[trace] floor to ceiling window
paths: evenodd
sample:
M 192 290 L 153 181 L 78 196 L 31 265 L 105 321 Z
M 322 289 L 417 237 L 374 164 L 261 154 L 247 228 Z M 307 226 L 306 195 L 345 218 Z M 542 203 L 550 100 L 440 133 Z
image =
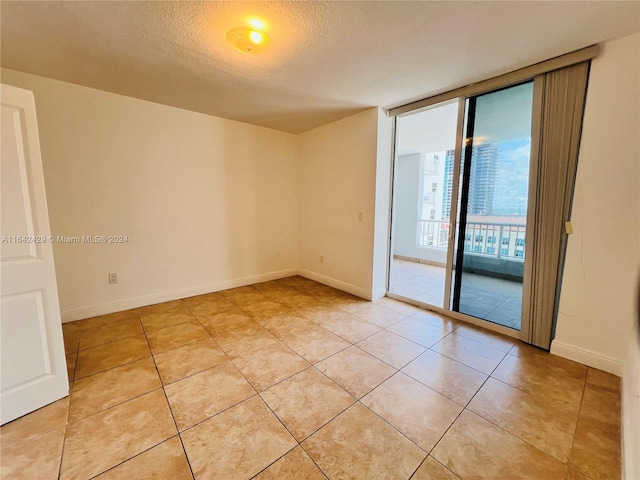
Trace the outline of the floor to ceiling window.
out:
M 389 292 L 433 306 L 459 312 L 515 329 L 520 329 L 526 232 L 533 82 L 528 83 L 467 99 L 463 111 L 459 99 L 398 118 L 396 128 L 396 160 L 395 167 L 392 256 Z M 464 115 L 464 125 L 467 144 L 456 153 L 456 143 L 461 125 L 460 115 Z

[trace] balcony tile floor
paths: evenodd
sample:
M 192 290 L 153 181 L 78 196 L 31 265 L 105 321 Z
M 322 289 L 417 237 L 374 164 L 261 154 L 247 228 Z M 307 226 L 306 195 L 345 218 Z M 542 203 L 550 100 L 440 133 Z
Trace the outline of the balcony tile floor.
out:
M 518 330 L 521 325 L 522 283 L 468 273 L 464 273 L 462 281 L 462 290 L 460 304 L 460 312 Z M 391 292 L 425 303 L 439 307 L 443 307 L 443 302 L 445 278 L 445 269 L 441 267 L 398 259 L 393 259 L 391 267 L 390 286 Z
M 619 378 L 552 355 L 498 334 L 427 312 L 387 298 L 373 304 L 300 277 L 291 278 L 204 295 L 63 325 L 72 395 L 0 427 L 2 479 L 129 479 L 133 478 L 184 479 L 466 479 L 618 479 L 620 470 L 620 385 Z

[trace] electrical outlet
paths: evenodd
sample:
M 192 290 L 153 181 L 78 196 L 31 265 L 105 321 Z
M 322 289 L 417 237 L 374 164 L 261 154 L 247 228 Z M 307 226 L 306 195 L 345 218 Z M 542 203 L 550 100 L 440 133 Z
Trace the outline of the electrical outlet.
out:
M 324 263 L 324 256 L 321 255 L 320 258 L 320 263 Z
M 117 284 L 118 282 L 118 274 L 116 273 L 110 273 L 108 276 L 109 285 L 110 284 Z

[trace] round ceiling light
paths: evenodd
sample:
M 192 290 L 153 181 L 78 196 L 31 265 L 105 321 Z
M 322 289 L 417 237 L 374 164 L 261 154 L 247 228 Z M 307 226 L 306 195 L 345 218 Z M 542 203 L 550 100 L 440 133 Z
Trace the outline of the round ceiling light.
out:
M 268 43 L 268 38 L 266 34 L 255 29 L 247 28 L 234 28 L 227 33 L 226 38 L 229 43 L 237 49 L 244 53 L 248 53 L 253 54 L 262 52 L 266 47 Z

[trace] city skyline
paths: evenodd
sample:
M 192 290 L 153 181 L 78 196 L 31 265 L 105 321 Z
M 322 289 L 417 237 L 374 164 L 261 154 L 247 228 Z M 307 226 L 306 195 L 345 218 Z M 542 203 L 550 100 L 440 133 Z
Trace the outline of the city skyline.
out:
M 522 217 L 526 216 L 528 197 L 530 138 L 522 138 L 513 140 L 477 145 L 473 149 L 469 197 L 468 214 L 474 216 L 509 216 Z M 437 176 L 442 188 L 442 205 L 440 211 L 440 221 L 449 217 L 453 176 L 454 149 L 440 152 L 433 152 L 425 155 L 425 165 L 430 161 L 444 159 L 442 168 L 425 168 L 425 186 L 427 183 L 427 178 Z

